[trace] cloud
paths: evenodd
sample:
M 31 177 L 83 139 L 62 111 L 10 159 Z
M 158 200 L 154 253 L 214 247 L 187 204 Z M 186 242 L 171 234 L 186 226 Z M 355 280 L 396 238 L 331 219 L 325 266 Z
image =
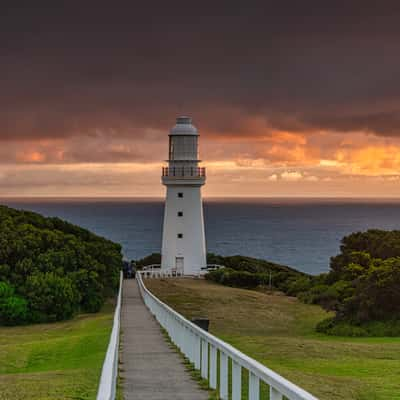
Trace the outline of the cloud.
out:
M 345 165 L 344 169 L 354 174 L 369 175 L 369 176 L 390 175 L 400 174 L 400 146 L 388 145 L 390 146 L 369 146 L 367 145 L 361 148 L 350 150 L 338 150 L 336 156 L 339 161 Z
M 281 179 L 289 181 L 297 181 L 303 179 L 303 175 L 299 172 L 295 171 L 294 172 L 284 171 L 286 172 L 282 172 L 280 176 L 281 178 Z
M 315 1 L 309 6 L 291 7 L 291 12 L 278 4 L 245 9 L 229 2 L 229 15 L 216 15 L 227 3 L 218 8 L 213 4 L 213 17 L 194 7 L 189 9 L 157 2 L 157 14 L 144 5 L 128 5 L 111 10 L 98 4 L 94 7 L 69 5 L 59 9 L 52 6 L 18 9 L 11 7 L 1 16 L 2 32 L 0 74 L 2 81 L 0 120 L 0 138 L 7 140 L 80 136 L 93 134 L 99 129 L 111 137 L 140 137 L 144 129 L 167 130 L 176 114 L 189 113 L 197 115 L 204 131 L 212 135 L 244 136 L 252 137 L 271 130 L 310 132 L 324 130 L 343 132 L 363 131 L 385 136 L 398 136 L 400 97 L 397 73 L 400 66 L 398 11 L 381 6 L 378 17 L 375 9 L 365 5 L 352 9 L 348 4 L 345 11 L 335 4 L 326 9 Z
M 278 176 L 277 174 L 273 174 L 267 177 L 269 178 L 266 178 L 270 181 L 274 182 L 278 180 Z
M 124 196 L 159 197 L 164 196 L 165 190 L 160 181 L 161 164 L 124 163 L 116 164 L 104 164 L 26 165 L 10 166 L 0 166 L 0 195 L 3 199 L 7 196 L 91 196 Z M 271 169 L 232 168 L 232 164 L 227 162 L 209 166 L 209 172 L 203 191 L 204 197 L 215 196 L 227 197 L 232 196 L 261 196 L 265 197 L 276 196 L 347 196 L 351 197 L 360 196 L 376 197 L 377 195 L 389 197 L 400 196 L 399 175 L 383 177 L 352 176 L 318 176 L 318 185 L 311 177 L 310 171 L 280 171 L 275 174 L 277 178 L 268 179 L 272 176 Z M 281 174 L 285 176 L 290 176 L 289 180 L 281 178 Z
M 379 14 L 369 2 L 349 2 L 345 10 L 337 4 L 325 5 L 313 0 L 310 5 L 292 4 L 289 15 L 286 5 L 278 3 L 244 8 L 232 2 L 213 4 L 213 16 L 205 12 L 204 5 L 183 8 L 172 3 L 156 2 L 157 13 L 146 3 L 113 7 L 66 4 L 59 8 L 50 2 L 44 6 L 9 7 L 0 17 L 2 32 L 0 39 L 0 165 L 7 169 L 6 182 L 12 188 L 12 169 L 18 176 L 17 182 L 21 182 L 18 166 L 32 166 L 31 180 L 57 194 L 57 179 L 81 191 L 86 174 L 94 180 L 87 184 L 94 191 L 106 184 L 96 167 L 113 164 L 156 165 L 167 157 L 167 133 L 178 114 L 191 114 L 200 130 L 202 158 L 208 163 L 210 176 L 218 181 L 217 173 L 227 178 L 228 183 L 251 180 L 253 185 L 308 185 L 315 188 L 315 182 L 335 183 L 362 177 L 397 176 L 399 171 L 400 127 L 400 43 L 399 10 L 380 5 Z M 74 170 L 71 185 L 58 167 L 83 166 L 82 175 Z M 123 180 L 143 185 L 140 176 L 119 168 Z M 109 182 L 116 182 L 117 171 L 112 171 Z

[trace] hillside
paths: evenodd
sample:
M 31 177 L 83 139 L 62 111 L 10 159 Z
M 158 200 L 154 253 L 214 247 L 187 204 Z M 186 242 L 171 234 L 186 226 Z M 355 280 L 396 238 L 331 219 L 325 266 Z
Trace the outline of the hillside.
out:
M 318 306 L 305 304 L 293 297 L 274 294 L 270 295 L 250 290 L 229 287 L 202 280 L 183 279 L 165 280 L 147 279 L 145 283 L 151 291 L 182 314 L 190 318 L 194 316 L 207 316 L 210 320 L 210 331 L 309 391 L 323 400 L 400 400 L 400 338 L 348 338 L 327 336 L 315 332 L 315 324 L 330 315 Z
M 47 218 L 35 213 L 17 210 L 0 205 L 0 325 L 14 325 L 41 322 L 49 322 L 67 319 L 79 312 L 98 312 L 106 298 L 114 295 L 118 285 L 119 272 L 122 265 L 121 246 L 96 235 L 84 229 L 56 218 Z

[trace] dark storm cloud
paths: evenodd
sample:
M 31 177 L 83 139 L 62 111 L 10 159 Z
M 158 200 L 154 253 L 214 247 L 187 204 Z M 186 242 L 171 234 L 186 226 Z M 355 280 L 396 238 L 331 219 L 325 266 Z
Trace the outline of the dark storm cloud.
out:
M 69 3 L 37 2 L 27 7 L 3 6 L 0 19 L 0 139 L 17 140 L 90 136 L 100 132 L 121 137 L 144 137 L 152 129 L 167 129 L 177 113 L 192 113 L 208 133 L 222 135 L 255 135 L 259 133 L 246 128 L 248 118 L 264 117 L 271 128 L 303 131 L 324 130 L 350 131 L 363 130 L 386 136 L 400 136 L 399 122 L 400 100 L 400 10 L 375 2 L 333 2 L 313 2 L 264 2 L 257 6 L 236 5 L 231 2 L 214 2 L 212 6 L 167 2 L 130 3 L 111 6 L 96 2 Z

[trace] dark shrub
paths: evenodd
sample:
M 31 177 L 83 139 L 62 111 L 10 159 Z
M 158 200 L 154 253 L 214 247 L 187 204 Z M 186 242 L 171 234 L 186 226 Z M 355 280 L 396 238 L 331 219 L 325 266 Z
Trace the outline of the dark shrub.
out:
M 311 287 L 312 285 L 312 281 L 310 277 L 305 276 L 301 276 L 299 277 L 295 277 L 288 280 L 286 293 L 291 296 L 295 296 L 299 293 L 308 291 Z
M 45 273 L 36 273 L 28 277 L 26 284 L 26 297 L 29 302 L 32 313 L 38 320 L 38 322 L 47 321 L 56 321 L 69 318 L 79 309 L 80 295 L 70 278 L 66 277 L 61 277 L 52 272 Z
M 221 283 L 223 275 L 224 275 L 224 269 L 219 269 L 217 270 L 212 271 L 208 272 L 205 276 L 205 279 L 213 281 L 219 283 Z
M 253 274 L 249 272 L 245 271 L 234 271 L 225 271 L 221 279 L 221 283 L 228 286 L 246 288 L 253 288 L 257 287 L 260 283 L 260 276 L 257 274 Z
M 328 318 L 317 324 L 316 331 L 322 333 L 335 336 L 366 337 L 364 336 L 377 337 L 395 337 L 400 336 L 400 320 L 382 321 L 372 321 L 365 323 L 359 324 L 353 321 L 348 321 L 338 320 L 335 318 Z
M 104 302 L 104 292 L 102 283 L 98 280 L 98 273 L 94 271 L 80 270 L 75 273 L 70 274 L 71 279 L 81 295 L 81 299 L 80 303 L 81 311 L 90 312 L 98 312 Z
M 254 288 L 260 285 L 267 286 L 271 283 L 272 287 L 286 292 L 290 282 L 308 276 L 287 266 L 281 265 L 258 259 L 236 255 L 236 256 L 223 257 L 210 253 L 207 256 L 208 263 L 224 265 L 226 268 L 211 272 L 206 275 L 206 279 L 212 280 L 216 282 L 231 286 L 247 288 Z
M 0 301 L 3 299 L 5 299 L 12 296 L 14 293 L 14 288 L 6 282 L 0 282 Z
M 262 274 L 255 274 L 245 271 L 239 271 L 228 268 L 224 268 L 209 272 L 205 277 L 209 280 L 229 286 L 243 288 L 254 288 L 262 283 Z
M 368 336 L 368 333 L 363 327 L 359 326 L 346 322 L 342 321 L 344 322 L 339 322 L 337 323 L 330 329 L 326 332 L 329 335 L 337 336 L 358 337 L 363 337 Z
M 12 295 L 0 301 L 0 321 L 5 325 L 14 325 L 25 324 L 28 320 L 28 304 L 26 300 L 21 297 Z
M 378 321 L 371 321 L 366 323 L 361 326 L 367 331 L 369 336 L 378 336 L 385 337 L 383 336 L 392 337 L 396 337 L 400 336 L 400 319 L 396 320 Z
M 335 318 L 333 317 L 329 317 L 331 318 L 327 318 L 319 322 L 316 326 L 316 331 L 322 333 L 328 333 L 328 331 L 334 327 L 335 323 Z

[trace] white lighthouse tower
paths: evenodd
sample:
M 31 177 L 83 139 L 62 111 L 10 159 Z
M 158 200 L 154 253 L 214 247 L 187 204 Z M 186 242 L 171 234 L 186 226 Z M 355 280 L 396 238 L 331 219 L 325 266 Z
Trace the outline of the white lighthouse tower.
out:
M 170 270 L 187 275 L 199 275 L 202 268 L 206 267 L 206 253 L 201 186 L 205 184 L 205 168 L 199 168 L 198 149 L 198 141 L 199 135 L 196 128 L 192 124 L 191 117 L 178 117 L 175 126 L 171 129 L 169 137 L 169 152 L 168 167 L 164 167 L 162 171 L 162 183 L 167 187 L 164 216 L 161 269 L 165 271 Z

